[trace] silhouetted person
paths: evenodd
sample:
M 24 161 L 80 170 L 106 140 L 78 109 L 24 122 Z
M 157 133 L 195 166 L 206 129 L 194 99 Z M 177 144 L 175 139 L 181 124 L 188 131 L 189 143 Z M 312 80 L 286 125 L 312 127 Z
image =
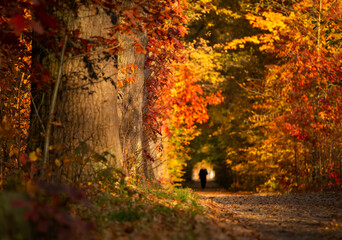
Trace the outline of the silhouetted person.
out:
M 199 173 L 199 175 L 201 183 L 202 189 L 204 189 L 206 185 L 206 180 L 208 173 L 208 172 L 203 165 L 202 168 Z

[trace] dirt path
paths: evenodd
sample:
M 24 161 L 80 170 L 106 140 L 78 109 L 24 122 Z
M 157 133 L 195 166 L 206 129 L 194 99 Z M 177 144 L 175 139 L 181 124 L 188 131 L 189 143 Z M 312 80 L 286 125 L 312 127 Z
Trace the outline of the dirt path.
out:
M 218 188 L 214 183 L 208 183 L 208 188 L 203 190 L 198 187 L 200 184 L 195 182 L 192 187 L 201 197 L 206 204 L 221 218 L 225 218 L 233 224 L 238 224 L 251 231 L 256 239 L 296 240 L 342 240 L 342 193 L 316 193 L 294 194 L 258 193 L 260 194 L 248 193 L 230 193 Z

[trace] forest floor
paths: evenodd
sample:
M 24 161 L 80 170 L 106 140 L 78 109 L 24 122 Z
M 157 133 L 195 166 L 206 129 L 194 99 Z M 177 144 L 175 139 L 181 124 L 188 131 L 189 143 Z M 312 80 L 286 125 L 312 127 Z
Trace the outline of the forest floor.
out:
M 194 182 L 187 186 L 191 188 L 201 197 L 201 202 L 210 209 L 213 217 L 220 221 L 222 228 L 227 228 L 226 234 L 230 228 L 230 234 L 226 236 L 226 239 L 255 239 L 298 240 L 342 240 L 342 193 L 331 192 L 309 193 L 292 193 L 288 194 L 270 193 L 250 193 L 246 192 L 236 193 L 231 193 L 217 187 L 214 182 L 208 182 L 207 188 L 203 190 L 199 188 L 200 182 Z M 217 239 L 225 238 L 217 236 Z

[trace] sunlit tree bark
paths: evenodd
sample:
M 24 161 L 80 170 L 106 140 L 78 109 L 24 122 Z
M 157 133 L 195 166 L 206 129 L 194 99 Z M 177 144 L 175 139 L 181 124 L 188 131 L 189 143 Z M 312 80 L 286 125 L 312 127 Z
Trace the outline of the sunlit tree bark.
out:
M 51 53 L 47 55 L 41 55 L 40 42 L 35 47 L 35 58 L 39 62 L 46 68 L 51 71 L 52 76 L 57 76 L 57 72 L 63 67 L 61 84 L 58 90 L 58 96 L 52 124 L 51 145 L 59 144 L 66 147 L 68 153 L 72 154 L 77 146 L 82 142 L 86 142 L 90 149 L 95 152 L 100 153 L 107 152 L 112 154 L 108 161 L 111 166 L 121 166 L 123 158 L 119 136 L 119 120 L 117 102 L 118 97 L 117 84 L 117 56 L 108 53 L 105 49 L 116 47 L 103 44 L 92 49 L 88 54 L 72 55 L 67 52 L 75 43 L 70 40 L 62 44 L 67 44 L 67 48 L 64 59 L 62 59 L 63 65 L 59 65 L 56 59 L 60 59 L 60 53 Z M 92 40 L 92 36 L 108 38 L 107 34 L 116 23 L 116 13 L 100 6 L 93 6 L 91 7 L 83 7 L 78 10 L 77 14 L 69 12 L 62 14 L 61 21 L 66 23 L 70 32 L 74 32 L 79 30 L 81 39 Z M 39 112 L 33 110 L 32 123 L 36 123 L 35 119 L 39 118 L 43 119 L 46 125 L 47 110 L 51 107 L 49 90 L 46 95 L 36 89 L 33 93 L 36 104 L 44 106 Z M 40 132 L 44 132 L 40 129 L 32 128 L 31 136 L 39 141 L 37 146 L 41 146 L 43 140 L 40 136 Z M 47 136 L 45 131 L 45 142 Z

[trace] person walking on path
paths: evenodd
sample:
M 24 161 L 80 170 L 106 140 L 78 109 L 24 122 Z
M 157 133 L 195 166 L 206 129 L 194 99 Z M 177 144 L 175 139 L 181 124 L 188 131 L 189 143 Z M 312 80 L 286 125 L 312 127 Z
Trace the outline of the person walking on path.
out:
M 202 166 L 202 168 L 199 173 L 199 175 L 201 183 L 202 189 L 204 189 L 206 185 L 206 182 L 208 173 L 207 168 L 206 170 L 204 166 Z

